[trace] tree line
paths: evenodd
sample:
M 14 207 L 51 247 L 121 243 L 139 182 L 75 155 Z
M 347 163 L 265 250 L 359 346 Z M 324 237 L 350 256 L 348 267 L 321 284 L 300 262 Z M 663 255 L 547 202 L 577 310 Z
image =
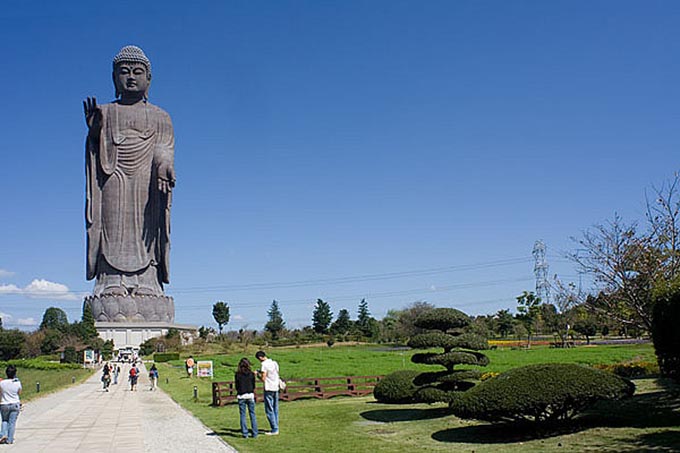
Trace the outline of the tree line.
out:
M 63 353 L 63 362 L 77 362 L 82 361 L 80 355 L 76 352 L 87 348 L 99 351 L 106 360 L 112 356 L 114 346 L 112 341 L 105 341 L 100 338 L 95 327 L 95 321 L 90 307 L 86 305 L 80 321 L 69 322 L 66 313 L 59 307 L 48 307 L 43 315 L 41 323 L 38 329 L 32 332 L 25 332 L 18 329 L 4 329 L 0 318 L 0 360 L 4 361 L 22 357 L 27 358 L 53 355 L 57 353 Z

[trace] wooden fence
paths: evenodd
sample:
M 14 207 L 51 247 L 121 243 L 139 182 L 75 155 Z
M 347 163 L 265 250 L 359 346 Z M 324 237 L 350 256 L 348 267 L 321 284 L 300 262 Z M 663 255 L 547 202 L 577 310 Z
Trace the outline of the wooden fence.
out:
M 301 398 L 310 398 L 325 399 L 335 396 L 363 396 L 371 394 L 375 386 L 383 376 L 349 376 L 339 377 L 305 378 L 286 380 L 286 389 L 279 392 L 279 400 L 290 401 Z M 222 406 L 236 400 L 236 390 L 234 381 L 226 382 L 212 382 L 213 406 Z M 256 400 L 260 398 L 257 393 L 263 394 L 263 389 L 256 387 Z

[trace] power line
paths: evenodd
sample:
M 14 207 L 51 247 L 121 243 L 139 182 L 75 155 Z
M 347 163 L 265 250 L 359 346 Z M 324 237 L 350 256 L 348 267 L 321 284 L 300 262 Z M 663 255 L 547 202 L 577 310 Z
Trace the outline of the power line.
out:
M 227 291 L 236 291 L 274 289 L 282 289 L 334 284 L 344 284 L 412 277 L 427 276 L 464 271 L 476 270 L 527 263 L 532 261 L 532 257 L 521 257 L 469 264 L 457 265 L 415 270 L 385 273 L 369 274 L 320 279 L 290 281 L 250 283 L 245 284 L 167 288 L 174 294 Z M 64 292 L 34 291 L 28 291 L 20 287 L 15 290 L 4 290 L 0 295 L 13 295 L 40 296 L 40 298 L 64 298 Z M 89 294 L 89 290 L 70 290 L 68 294 Z
M 474 264 L 451 266 L 419 270 L 376 274 L 371 274 L 333 278 L 304 280 L 287 282 L 253 283 L 237 285 L 226 285 L 199 287 L 176 288 L 172 289 L 172 293 L 178 294 L 196 292 L 233 291 L 240 291 L 258 289 L 281 289 L 323 285 L 326 284 L 343 284 L 392 279 L 408 277 L 427 276 L 453 272 L 483 269 L 531 262 L 531 257 L 521 257 Z
M 384 298 L 400 296 L 423 294 L 431 294 L 439 292 L 445 292 L 468 288 L 492 286 L 502 284 L 518 282 L 524 282 L 534 280 L 530 277 L 515 278 L 469 283 L 465 283 L 434 287 L 436 288 L 423 288 L 395 291 L 373 293 L 369 292 L 351 295 L 333 296 L 324 296 L 327 300 L 334 303 L 340 301 L 355 300 L 363 298 Z M 249 303 L 240 303 L 236 301 L 229 301 L 230 306 L 241 308 L 266 308 L 271 303 L 268 301 Z M 191 309 L 205 309 L 211 306 L 213 302 L 208 302 L 196 305 L 188 305 L 184 304 L 175 306 L 176 311 L 181 311 Z M 311 299 L 303 299 L 277 300 L 279 303 L 289 305 L 303 305 L 312 303 Z

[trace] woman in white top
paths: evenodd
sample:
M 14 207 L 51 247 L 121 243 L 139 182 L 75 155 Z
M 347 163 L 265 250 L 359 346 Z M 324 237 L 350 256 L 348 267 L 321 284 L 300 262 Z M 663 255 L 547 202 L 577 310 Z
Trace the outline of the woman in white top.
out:
M 0 444 L 5 443 L 12 444 L 14 441 L 14 436 L 16 425 L 16 421 L 18 417 L 21 406 L 19 395 L 22 389 L 21 383 L 16 376 L 16 367 L 10 364 L 6 369 L 7 379 L 0 381 L 0 413 L 2 418 L 2 422 L 0 434 Z

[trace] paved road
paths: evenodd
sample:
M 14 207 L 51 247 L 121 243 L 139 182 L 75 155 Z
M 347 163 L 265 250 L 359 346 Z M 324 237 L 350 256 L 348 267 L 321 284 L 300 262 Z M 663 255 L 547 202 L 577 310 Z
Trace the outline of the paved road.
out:
M 123 365 L 118 385 L 110 385 L 110 392 L 103 392 L 100 380 L 101 372 L 96 373 L 84 383 L 27 403 L 18 420 L 14 445 L 0 445 L 0 452 L 48 452 L 52 453 L 73 452 L 154 452 L 237 452 L 189 413 L 183 409 L 161 390 L 151 391 L 146 371 L 142 366 L 137 391 L 131 392 L 127 383 L 129 365 Z

